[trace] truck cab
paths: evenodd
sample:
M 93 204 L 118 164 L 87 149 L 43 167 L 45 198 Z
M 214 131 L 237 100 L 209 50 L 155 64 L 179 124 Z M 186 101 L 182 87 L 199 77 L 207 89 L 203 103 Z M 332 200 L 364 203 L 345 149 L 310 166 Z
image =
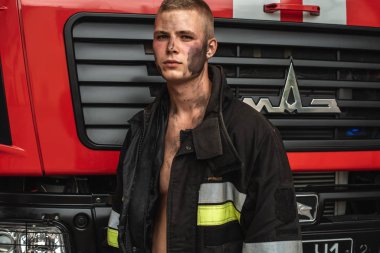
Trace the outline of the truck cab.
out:
M 64 1 L 2 0 L 0 4 L 0 252 L 92 252 L 108 252 L 112 250 L 106 243 L 106 229 L 111 207 L 111 197 L 116 185 L 115 174 L 121 146 L 129 127 L 127 120 L 154 99 L 164 81 L 155 68 L 152 46 L 154 15 L 162 1 L 152 0 L 128 1 Z M 300 0 L 226 0 L 216 1 L 208 0 L 215 16 L 215 31 L 220 47 L 209 63 L 222 65 L 235 96 L 262 113 L 280 130 L 289 159 L 296 189 L 298 209 L 302 232 L 304 253 L 376 252 L 380 250 L 380 119 L 380 2 L 373 0 L 336 0 L 332 1 Z

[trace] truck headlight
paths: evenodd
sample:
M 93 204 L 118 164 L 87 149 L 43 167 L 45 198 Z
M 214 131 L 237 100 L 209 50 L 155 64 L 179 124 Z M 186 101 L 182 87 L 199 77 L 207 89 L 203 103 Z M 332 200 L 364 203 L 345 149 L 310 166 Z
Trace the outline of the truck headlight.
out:
M 0 253 L 69 253 L 66 242 L 68 242 L 68 234 L 63 231 L 60 227 L 53 225 L 48 225 L 41 223 L 8 223 L 4 224 L 0 223 Z

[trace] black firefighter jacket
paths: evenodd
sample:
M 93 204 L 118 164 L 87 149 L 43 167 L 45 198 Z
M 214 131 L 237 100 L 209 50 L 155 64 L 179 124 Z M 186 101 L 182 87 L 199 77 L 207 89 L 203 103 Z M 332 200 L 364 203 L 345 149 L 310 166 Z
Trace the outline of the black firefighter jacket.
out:
M 294 190 L 289 164 L 278 132 L 261 114 L 239 100 L 233 98 L 232 91 L 228 88 L 222 71 L 219 67 L 209 66 L 209 73 L 212 84 L 212 92 L 203 122 L 194 129 L 180 131 L 180 148 L 175 156 L 172 164 L 168 195 L 167 224 L 167 252 L 190 253 L 238 252 L 263 253 L 302 253 Z M 118 170 L 118 187 L 113 199 L 113 207 L 108 226 L 108 244 L 119 248 L 120 252 L 150 252 L 154 219 L 159 201 L 159 171 L 163 160 L 164 142 L 167 121 L 168 99 L 167 92 L 164 88 L 162 93 L 150 107 L 134 116 L 129 122 L 131 126 L 122 150 Z

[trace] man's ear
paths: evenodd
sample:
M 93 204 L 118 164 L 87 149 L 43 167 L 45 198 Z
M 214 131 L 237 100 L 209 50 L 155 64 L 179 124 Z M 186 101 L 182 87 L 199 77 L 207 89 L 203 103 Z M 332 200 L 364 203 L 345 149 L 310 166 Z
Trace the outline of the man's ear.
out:
M 208 60 L 209 59 L 213 57 L 213 56 L 216 52 L 218 44 L 216 39 L 214 38 L 212 38 L 208 40 L 207 50 L 206 55 Z

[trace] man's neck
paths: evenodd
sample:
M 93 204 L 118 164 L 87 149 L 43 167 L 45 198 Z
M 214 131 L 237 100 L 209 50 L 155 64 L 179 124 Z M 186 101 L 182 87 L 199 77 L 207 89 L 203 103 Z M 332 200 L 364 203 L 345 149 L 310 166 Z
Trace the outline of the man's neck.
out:
M 195 118 L 203 118 L 211 93 L 212 84 L 208 76 L 207 66 L 199 76 L 186 82 L 173 84 L 168 82 L 167 86 L 170 98 L 170 110 L 169 114 L 182 118 L 187 118 L 192 121 Z

